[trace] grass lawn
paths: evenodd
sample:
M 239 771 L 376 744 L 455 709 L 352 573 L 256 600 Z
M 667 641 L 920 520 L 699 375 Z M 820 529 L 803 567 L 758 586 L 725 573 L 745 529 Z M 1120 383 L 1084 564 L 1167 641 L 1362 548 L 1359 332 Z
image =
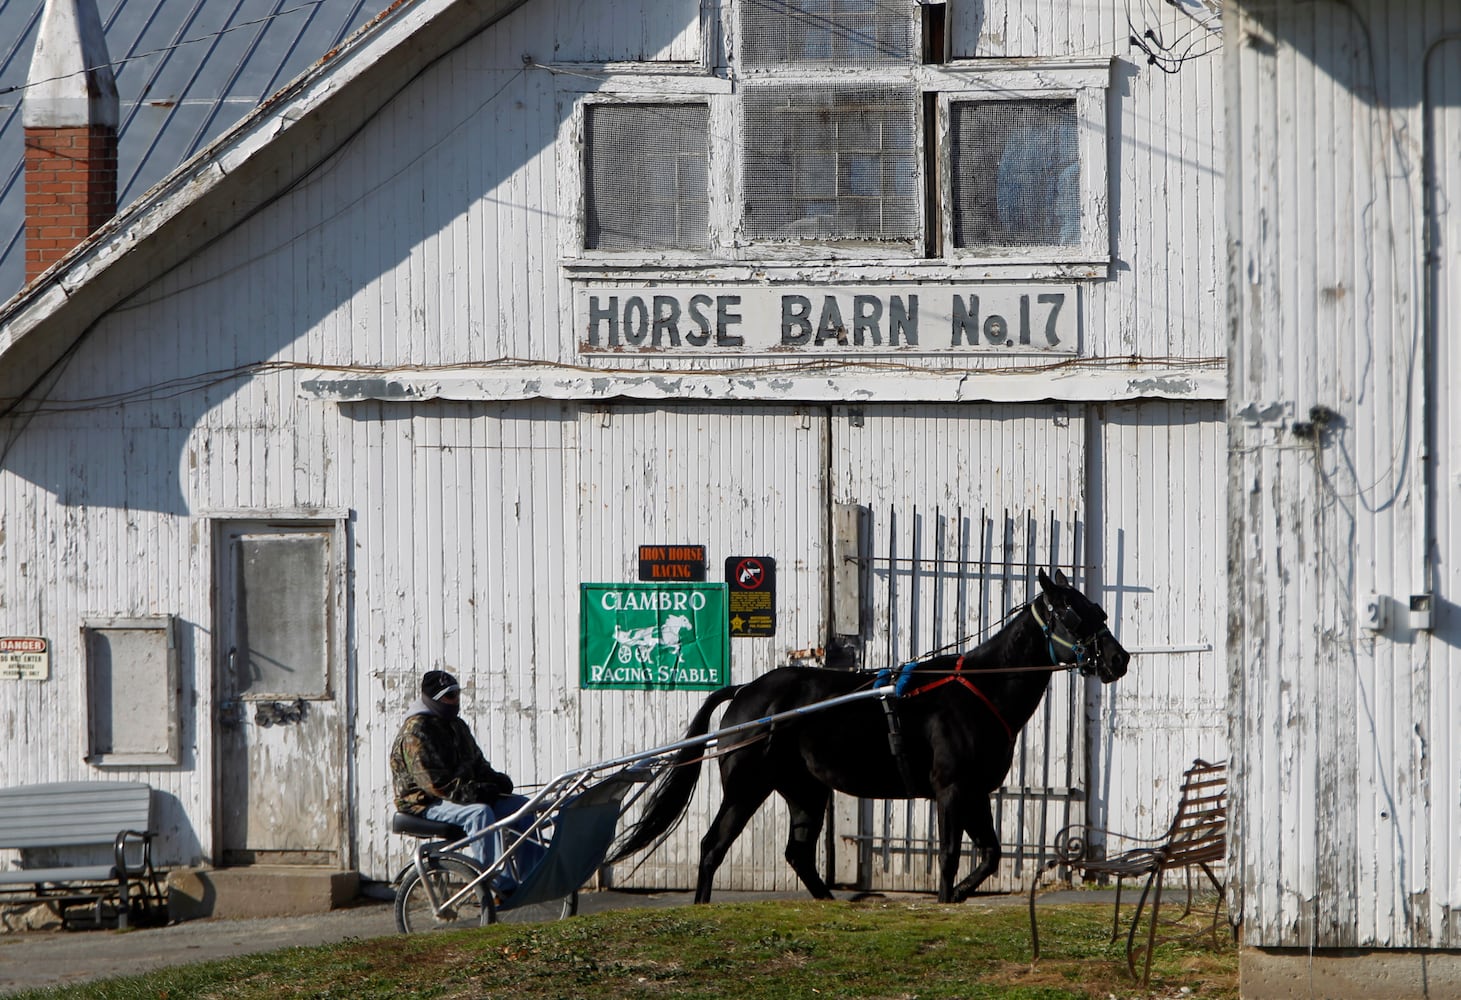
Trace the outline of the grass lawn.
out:
M 755 998 L 996 998 L 1000 1000 L 1058 1000 L 1062 998 L 1236 998 L 1237 951 L 1224 924 L 1215 948 L 1197 916 L 1160 934 L 1149 990 L 1143 990 L 1125 974 L 1124 943 L 1108 944 L 1110 907 L 1091 903 L 1041 907 L 1042 961 L 1031 967 L 1027 911 L 1020 907 L 870 900 L 854 902 L 781 901 L 608 912 L 549 924 L 503 925 L 458 932 L 360 940 L 169 969 L 139 977 L 26 993 L 18 996 L 180 1000 L 196 998 L 524 998 Z

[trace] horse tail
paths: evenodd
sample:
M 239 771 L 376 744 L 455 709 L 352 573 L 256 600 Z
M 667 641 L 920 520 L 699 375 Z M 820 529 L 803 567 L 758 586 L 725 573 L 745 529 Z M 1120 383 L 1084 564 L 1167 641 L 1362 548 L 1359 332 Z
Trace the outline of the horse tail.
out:
M 605 863 L 615 863 L 655 843 L 677 825 L 687 807 L 699 777 L 704 756 L 704 746 L 697 745 L 680 749 L 672 759 L 666 774 L 657 779 L 657 786 L 650 794 L 640 819 L 628 828 L 611 852 Z M 709 721 L 716 708 L 736 695 L 743 685 L 731 685 L 713 692 L 692 719 L 684 735 L 685 740 L 703 736 L 709 731 Z

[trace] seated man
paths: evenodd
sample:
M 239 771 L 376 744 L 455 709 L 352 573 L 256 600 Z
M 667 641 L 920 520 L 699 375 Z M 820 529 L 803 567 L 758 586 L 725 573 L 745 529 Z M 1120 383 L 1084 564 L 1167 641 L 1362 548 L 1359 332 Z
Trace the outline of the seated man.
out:
M 390 759 L 397 811 L 458 825 L 471 836 L 521 808 L 528 800 L 512 793 L 514 785 L 510 777 L 494 769 L 485 758 L 468 725 L 460 718 L 460 687 L 455 677 L 441 670 L 431 670 L 422 677 L 421 696 L 410 707 L 393 744 Z M 472 846 L 478 862 L 485 868 L 491 866 L 502 846 L 499 833 L 480 838 Z M 519 871 L 525 872 L 542 856 L 540 847 L 525 844 L 512 854 Z M 506 874 L 495 881 L 501 891 L 510 891 L 516 880 Z M 531 826 L 533 816 L 526 816 L 512 826 L 523 831 Z

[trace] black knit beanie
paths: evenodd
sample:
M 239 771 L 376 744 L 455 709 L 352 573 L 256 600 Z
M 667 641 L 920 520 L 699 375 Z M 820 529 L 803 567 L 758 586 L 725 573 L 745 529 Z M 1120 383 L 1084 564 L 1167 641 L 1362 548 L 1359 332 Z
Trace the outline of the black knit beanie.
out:
M 447 672 L 439 670 L 428 671 L 422 678 L 421 691 L 423 696 L 432 701 L 437 701 L 445 695 L 460 691 L 460 686 L 456 678 Z

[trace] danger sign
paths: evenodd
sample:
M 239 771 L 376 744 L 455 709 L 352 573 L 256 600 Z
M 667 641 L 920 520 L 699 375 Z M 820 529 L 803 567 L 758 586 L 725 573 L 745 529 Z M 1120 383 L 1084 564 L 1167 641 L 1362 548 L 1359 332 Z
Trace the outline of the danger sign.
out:
M 50 653 L 48 639 L 41 637 L 0 637 L 0 680 L 48 680 L 50 671 Z

